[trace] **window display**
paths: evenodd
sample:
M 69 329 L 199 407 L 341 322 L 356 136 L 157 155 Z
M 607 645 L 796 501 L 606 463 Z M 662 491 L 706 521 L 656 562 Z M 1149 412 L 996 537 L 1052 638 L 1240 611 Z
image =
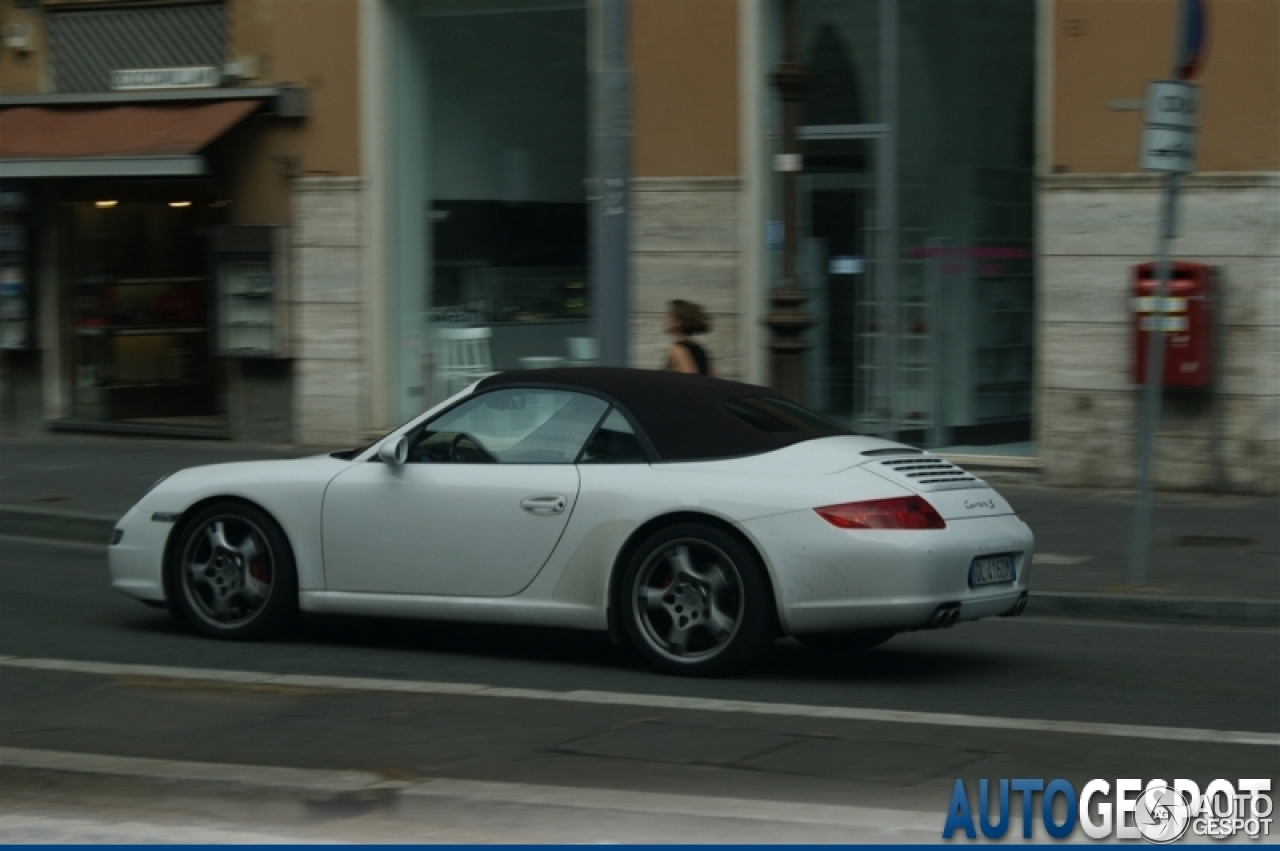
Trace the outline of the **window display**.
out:
M 217 354 L 235 357 L 280 357 L 287 354 L 287 299 L 286 248 L 283 227 L 268 225 L 221 226 L 214 233 L 212 246 L 216 276 Z
M 219 375 L 211 356 L 208 257 L 203 231 L 220 210 L 190 201 L 190 193 L 175 188 L 166 193 L 178 200 L 118 200 L 68 203 L 71 239 L 72 415 L 77 419 L 216 426 L 220 422 Z
M 25 232 L 21 226 L 7 225 L 0 228 L 0 349 L 23 349 L 30 345 L 29 317 L 25 267 Z

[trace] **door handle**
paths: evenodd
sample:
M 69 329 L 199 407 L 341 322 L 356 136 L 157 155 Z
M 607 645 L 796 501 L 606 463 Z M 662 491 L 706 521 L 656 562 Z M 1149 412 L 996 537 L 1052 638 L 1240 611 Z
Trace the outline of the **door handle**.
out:
M 543 516 L 557 515 L 563 512 L 567 505 L 567 498 L 561 495 L 546 495 L 529 497 L 521 501 L 520 505 L 523 510 L 532 514 Z

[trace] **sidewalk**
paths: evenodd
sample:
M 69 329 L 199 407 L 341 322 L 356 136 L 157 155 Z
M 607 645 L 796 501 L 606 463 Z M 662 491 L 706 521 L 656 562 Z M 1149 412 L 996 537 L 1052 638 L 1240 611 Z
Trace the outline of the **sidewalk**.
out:
M 1113 619 L 1117 618 L 1280 625 L 1280 499 L 1259 497 L 1162 493 L 1156 500 L 1151 566 L 1145 587 L 1131 588 L 1128 575 L 1129 541 L 1133 507 L 1132 492 L 1055 489 L 1038 485 L 1033 474 L 977 471 L 1000 490 L 1038 537 L 1028 614 Z M 296 457 L 323 452 L 325 448 L 132 438 L 49 435 L 31 438 L 0 440 L 0 534 L 94 543 L 106 541 L 114 521 L 160 476 L 188 466 L 255 459 Z

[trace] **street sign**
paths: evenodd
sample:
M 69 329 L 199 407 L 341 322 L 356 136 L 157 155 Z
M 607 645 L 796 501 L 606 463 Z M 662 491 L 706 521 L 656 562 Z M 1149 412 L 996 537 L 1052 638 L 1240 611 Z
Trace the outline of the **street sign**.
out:
M 199 88 L 215 88 L 221 86 L 221 70 L 215 66 L 127 69 L 119 69 L 111 71 L 111 89 L 118 91 L 126 91 Z
M 1191 130 L 1153 126 L 1148 126 L 1144 132 L 1141 168 L 1146 171 L 1186 174 L 1193 170 L 1195 155 L 1195 133 Z
M 1180 0 L 1179 17 L 1179 30 L 1174 67 L 1180 80 L 1191 80 L 1202 69 L 1207 36 L 1205 0 Z
M 1196 149 L 1196 130 L 1199 106 L 1199 91 L 1194 85 L 1177 81 L 1159 81 L 1149 84 L 1146 101 L 1146 125 L 1143 136 L 1140 166 L 1143 170 L 1170 173 L 1185 174 L 1193 171 Z
M 1199 89 L 1190 83 L 1170 81 L 1157 81 L 1149 84 L 1145 106 L 1147 124 L 1194 129 L 1198 122 Z

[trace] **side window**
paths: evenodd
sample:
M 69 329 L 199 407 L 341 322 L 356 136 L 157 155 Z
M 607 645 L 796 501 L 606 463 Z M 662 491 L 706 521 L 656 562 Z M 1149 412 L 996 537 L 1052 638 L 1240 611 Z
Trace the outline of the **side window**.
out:
M 633 463 L 646 463 L 647 459 L 643 447 L 627 419 L 615 407 L 609 414 L 589 442 L 584 451 L 581 463 L 606 464 Z
M 413 439 L 408 456 L 408 463 L 573 463 L 607 408 L 607 403 L 593 397 L 571 392 L 537 389 L 505 389 L 483 394 L 466 401 L 429 422 Z

